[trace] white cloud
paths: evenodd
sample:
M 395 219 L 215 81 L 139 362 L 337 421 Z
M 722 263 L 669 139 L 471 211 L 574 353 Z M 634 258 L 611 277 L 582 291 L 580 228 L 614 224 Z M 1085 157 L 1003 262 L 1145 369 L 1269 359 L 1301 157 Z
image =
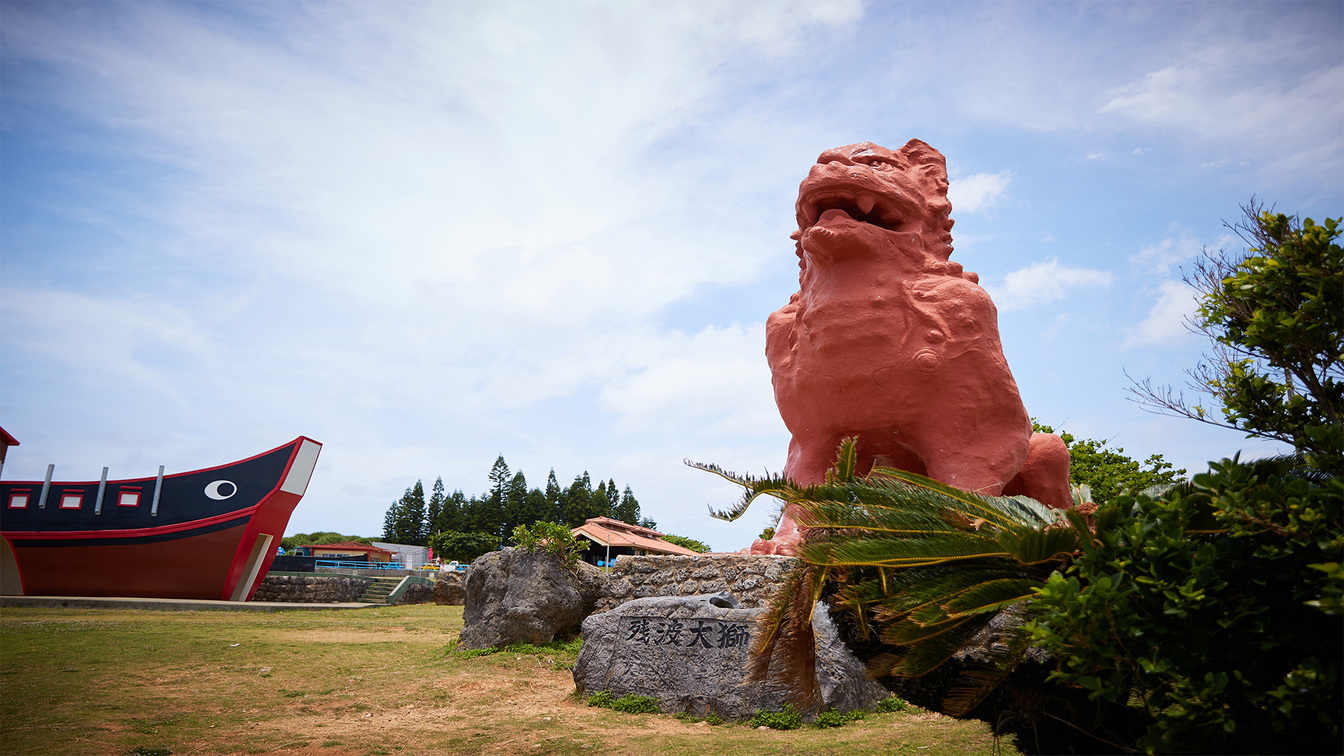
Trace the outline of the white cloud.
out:
M 1166 275 L 1173 267 L 1191 260 L 1199 255 L 1206 246 L 1191 234 L 1174 226 L 1171 230 L 1172 234 L 1156 244 L 1146 246 L 1130 258 L 1130 262 L 1151 274 Z M 1228 233 L 1218 237 L 1211 246 L 1216 249 L 1226 247 L 1235 243 L 1236 238 Z
M 1081 289 L 1109 287 L 1113 280 L 1113 275 L 1105 271 L 1060 266 L 1056 258 L 1051 260 L 1038 262 L 1007 274 L 1000 284 L 986 286 L 998 308 L 1002 312 L 1028 309 L 1060 300 Z
M 999 202 L 1003 197 L 1011 181 L 1011 174 L 1007 171 L 996 173 L 979 173 L 957 178 L 950 182 L 948 194 L 954 210 L 954 215 L 958 213 L 971 214 L 983 212 Z
M 106 382 L 129 382 L 147 385 L 167 394 L 175 394 L 171 376 L 181 372 L 184 363 L 210 364 L 211 345 L 190 315 L 173 306 L 142 297 L 111 298 L 47 289 L 28 289 L 6 286 L 5 296 L 0 298 L 0 317 L 6 324 L 6 340 L 15 348 L 43 355 L 61 366 L 61 375 L 79 373 Z
M 1338 176 L 1344 139 L 1344 64 L 1338 61 L 1338 48 L 1325 54 L 1300 39 L 1280 33 L 1267 32 L 1256 39 L 1222 40 L 1191 52 L 1187 56 L 1112 91 L 1101 112 L 1115 114 L 1132 121 L 1163 128 L 1180 130 L 1202 141 L 1251 153 L 1278 172 L 1303 171 L 1316 175 Z M 1236 161 L 1235 157 L 1204 164 L 1208 168 Z
M 1155 301 L 1146 318 L 1129 330 L 1121 347 L 1128 348 L 1143 346 L 1176 346 L 1191 335 L 1184 324 L 1197 308 L 1197 297 L 1193 289 L 1179 281 L 1165 281 L 1158 288 Z
M 671 430 L 690 425 L 712 432 L 749 436 L 777 432 L 783 427 L 773 400 L 770 373 L 764 355 L 765 336 L 763 323 L 745 327 L 738 325 L 721 328 L 711 326 L 692 336 L 673 332 L 631 351 L 632 369 L 621 378 L 605 385 L 600 405 L 620 416 L 619 428 L 657 428 Z

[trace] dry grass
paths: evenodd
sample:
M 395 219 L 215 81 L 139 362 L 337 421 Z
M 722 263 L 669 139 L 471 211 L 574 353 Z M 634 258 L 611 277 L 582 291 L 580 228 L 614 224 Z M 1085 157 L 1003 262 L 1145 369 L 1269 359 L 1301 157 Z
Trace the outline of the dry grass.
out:
M 572 652 L 515 653 L 469 656 L 448 651 L 461 627 L 462 607 L 417 606 L 346 611 L 261 613 L 8 608 L 0 611 L 0 752 L 19 754 L 397 754 L 847 754 L 990 754 L 994 744 L 984 725 L 922 713 L 880 714 L 835 730 L 757 731 L 741 725 L 712 726 L 659 715 L 631 715 L 587 706 L 573 695 Z

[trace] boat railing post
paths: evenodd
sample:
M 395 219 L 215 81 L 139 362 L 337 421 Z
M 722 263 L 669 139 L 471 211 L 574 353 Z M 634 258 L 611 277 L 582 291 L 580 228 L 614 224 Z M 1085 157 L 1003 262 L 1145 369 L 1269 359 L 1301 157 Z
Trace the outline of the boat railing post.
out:
M 96 499 L 95 507 L 94 511 L 95 515 L 100 515 L 101 511 L 109 468 L 106 466 L 102 468 L 101 477 Z
M 150 515 L 157 516 L 164 471 L 165 467 L 160 464 L 158 471 Z
M 48 496 L 52 477 L 54 470 L 54 463 L 50 463 L 48 466 L 44 483 L 40 496 L 38 505 L 39 509 L 44 509 Z

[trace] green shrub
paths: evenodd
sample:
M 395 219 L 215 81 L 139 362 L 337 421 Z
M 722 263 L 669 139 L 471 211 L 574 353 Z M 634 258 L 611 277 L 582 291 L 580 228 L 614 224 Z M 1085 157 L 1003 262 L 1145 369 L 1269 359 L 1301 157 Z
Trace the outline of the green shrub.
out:
M 900 712 L 907 711 L 910 707 L 908 702 L 896 695 L 892 695 L 876 704 L 876 711 L 881 713 Z
M 1125 455 L 1124 448 L 1109 449 L 1105 440 L 1080 439 L 1060 430 L 1058 434 L 1068 448 L 1070 456 L 1070 483 L 1075 486 L 1087 486 L 1092 503 L 1103 505 L 1123 493 L 1139 493 L 1151 488 L 1164 488 L 1182 482 L 1186 469 L 1176 469 L 1159 454 L 1152 454 L 1143 464 Z M 1055 429 L 1033 421 L 1033 431 L 1055 433 Z
M 724 724 L 724 721 L 720 715 L 716 712 L 711 712 L 705 717 L 704 721 L 711 726 L 716 726 Z
M 552 522 L 538 521 L 529 526 L 520 524 L 513 529 L 512 538 L 518 547 L 528 551 L 545 551 L 559 556 L 567 568 L 576 568 L 580 553 L 588 548 L 589 541 L 576 539 L 571 530 L 564 525 Z
M 653 697 L 635 694 L 627 694 L 611 703 L 610 708 L 621 712 L 633 714 L 646 713 L 658 713 L 661 709 L 659 700 Z
M 848 721 L 843 713 L 833 710 L 819 712 L 815 720 L 815 725 L 819 728 L 824 728 L 841 727 Z
M 555 640 L 545 644 L 537 645 L 525 643 L 517 643 L 504 646 L 496 646 L 483 649 L 458 649 L 459 641 L 455 639 L 446 645 L 446 652 L 458 658 L 471 658 L 491 655 L 501 653 L 507 653 L 527 655 L 544 655 L 549 653 L 577 655 L 582 648 L 582 639 L 580 635 L 569 638 Z
M 707 553 L 711 550 L 708 545 L 698 540 L 672 534 L 664 534 L 661 539 L 700 553 Z
M 1339 595 L 1338 555 L 1344 547 L 1344 482 L 1309 473 L 1299 478 L 1288 459 L 1246 464 L 1225 460 L 1165 497 L 1123 496 L 1096 513 L 1096 539 L 1064 574 L 1054 573 L 1029 606 L 1036 618 L 1027 625 L 1034 642 L 1060 660 L 1052 678 L 1085 688 L 1093 699 L 1123 704 L 1137 699 L 1149 714 L 1147 732 L 1136 744 L 1150 752 L 1338 752 L 1340 735 L 1343 624 L 1331 598 Z
M 610 690 L 603 690 L 589 696 L 586 700 L 587 705 L 596 707 L 611 708 L 615 702 L 615 698 Z
M 464 564 L 469 564 L 481 555 L 497 550 L 500 546 L 499 537 L 483 532 L 462 532 L 447 530 L 435 533 L 428 538 L 428 545 L 433 549 L 435 556 L 447 561 L 457 561 Z
M 749 722 L 752 727 L 765 727 L 778 730 L 791 730 L 800 728 L 802 724 L 802 716 L 792 705 L 785 704 L 782 711 L 775 712 L 763 710 L 757 710 Z
M 627 694 L 617 699 L 609 690 L 603 690 L 589 696 L 585 702 L 590 706 L 607 708 L 626 713 L 658 713 L 661 709 L 659 700 L 653 697 L 635 694 Z

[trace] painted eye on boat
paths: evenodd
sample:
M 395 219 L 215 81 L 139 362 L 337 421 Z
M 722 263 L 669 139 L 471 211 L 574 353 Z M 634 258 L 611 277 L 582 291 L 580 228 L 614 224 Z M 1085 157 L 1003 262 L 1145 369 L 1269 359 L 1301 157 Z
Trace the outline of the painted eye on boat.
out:
M 215 500 L 224 500 L 233 496 L 237 491 L 237 486 L 230 481 L 224 480 L 217 480 L 207 485 L 204 491 L 206 496 Z

